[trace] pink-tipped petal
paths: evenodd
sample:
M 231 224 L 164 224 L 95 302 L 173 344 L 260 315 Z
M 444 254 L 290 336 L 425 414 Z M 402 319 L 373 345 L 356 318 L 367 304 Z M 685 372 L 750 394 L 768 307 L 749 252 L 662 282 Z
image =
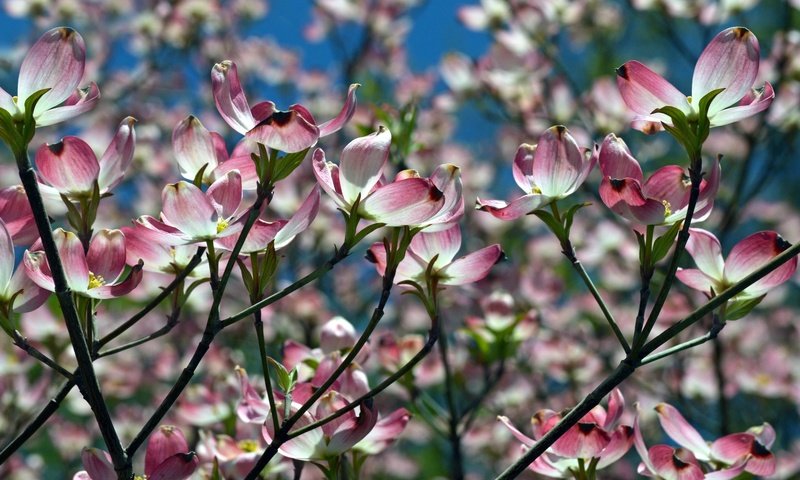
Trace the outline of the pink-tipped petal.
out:
M 33 214 L 24 189 L 21 185 L 4 188 L 0 190 L 0 216 L 13 240 L 14 244 L 18 246 L 31 244 L 39 237 Z
M 683 283 L 689 287 L 707 294 L 711 295 L 713 290 L 717 289 L 715 280 L 698 269 L 685 269 L 679 268 L 676 273 L 676 277 Z
M 226 219 L 231 218 L 236 212 L 242 202 L 243 192 L 241 176 L 237 170 L 232 170 L 225 175 L 217 179 L 206 191 L 206 195 L 211 202 L 220 217 Z
M 648 116 L 656 109 L 666 106 L 674 106 L 686 113 L 690 113 L 690 108 L 685 96 L 670 83 L 662 77 L 638 61 L 629 61 L 617 69 L 617 83 L 624 101 L 629 108 L 639 115 Z
M 26 251 L 23 258 L 23 263 L 27 276 L 40 287 L 51 292 L 55 291 L 54 281 L 50 270 L 46 260 L 44 252 L 40 251 L 34 252 Z
M 57 143 L 41 146 L 36 152 L 36 162 L 41 178 L 63 194 L 87 194 L 92 191 L 100 171 L 100 166 L 92 148 L 80 138 L 72 136 L 67 136 Z
M 686 245 L 686 249 L 692 257 L 698 268 L 711 279 L 722 280 L 724 267 L 724 262 L 721 251 L 721 246 L 718 239 L 709 231 L 697 228 L 692 228 L 689 230 L 690 236 Z
M 349 143 L 342 151 L 339 169 L 342 195 L 348 203 L 354 202 L 359 195 L 363 201 L 379 180 L 389 155 L 392 136 L 389 130 L 381 126 L 378 131 L 366 136 L 357 138 Z
M 623 457 L 630 449 L 634 442 L 634 431 L 632 427 L 627 425 L 620 425 L 613 433 L 608 444 L 600 454 L 600 460 L 597 465 L 597 469 L 601 469 L 614 463 Z
M 101 193 L 111 190 L 122 181 L 125 173 L 133 160 L 136 139 L 134 127 L 136 119 L 128 115 L 120 124 L 115 135 L 99 161 L 100 170 L 98 176 L 98 182 Z
M 48 126 L 68 120 L 93 109 L 100 99 L 100 92 L 96 84 L 93 82 L 88 86 L 74 91 L 64 102 L 61 106 L 51 108 L 39 114 L 39 106 L 37 103 L 37 115 L 36 122 L 37 126 Z
M 190 115 L 176 126 L 172 134 L 172 143 L 174 152 L 180 171 L 181 176 L 191 181 L 205 165 L 203 181 L 210 179 L 212 173 L 218 164 L 218 153 L 212 135 L 195 116 Z
M 625 408 L 625 401 L 621 391 L 616 387 L 609 395 L 607 415 L 602 423 L 602 427 L 607 430 L 612 430 L 622 415 Z
M 697 102 L 710 91 L 721 88 L 725 88 L 713 101 L 709 109 L 709 117 L 713 116 L 718 112 L 738 102 L 751 88 L 757 76 L 759 65 L 759 46 L 755 35 L 749 30 L 743 27 L 733 27 L 724 30 L 715 36 L 702 53 L 695 67 L 692 82 L 692 101 Z
M 775 93 L 771 84 L 767 81 L 761 90 L 757 90 L 753 89 L 746 95 L 742 99 L 739 105 L 725 109 L 715 114 L 710 120 L 712 126 L 720 126 L 729 124 L 751 116 L 766 110 L 771 104 L 775 97 Z
M 502 257 L 503 253 L 501 247 L 495 244 L 476 251 L 454 261 L 439 272 L 440 276 L 444 279 L 440 283 L 448 285 L 462 285 L 476 282 L 481 280 L 486 277 L 491 269 Z
M 658 417 L 660 423 L 665 432 L 676 442 L 680 445 L 689 450 L 699 459 L 705 461 L 709 459 L 710 447 L 700 435 L 673 406 L 665 403 L 661 403 L 655 407 Z
M 536 145 L 522 144 L 518 147 L 513 163 L 512 168 L 513 177 L 518 186 L 527 193 L 531 193 L 535 186 L 532 182 L 531 176 L 533 171 L 534 155 L 536 149 Z
M 747 432 L 753 434 L 759 442 L 767 448 L 771 448 L 774 443 L 776 439 L 776 433 L 774 429 L 770 424 L 765 422 L 761 425 L 752 427 L 747 430 Z
M 611 439 L 610 435 L 594 423 L 588 423 L 580 422 L 571 428 L 561 437 L 552 444 L 551 451 L 557 455 L 569 458 L 587 458 L 598 457 L 603 450 L 609 443 Z
M 508 428 L 513 436 L 524 445 L 527 447 L 531 447 L 535 444 L 535 440 L 528 437 L 515 427 L 506 416 L 498 416 L 497 418 L 502 424 Z
M 196 454 L 192 452 L 188 453 L 178 453 L 168 458 L 156 468 L 152 473 L 147 476 L 147 480 L 184 480 L 190 477 L 198 467 L 200 462 Z
M 232 156 L 228 159 L 218 164 L 217 168 L 211 173 L 210 180 L 217 179 L 234 170 L 238 170 L 241 177 L 242 185 L 242 190 L 251 191 L 257 189 L 258 178 L 254 162 L 248 153 L 247 155 Z
M 499 219 L 504 220 L 513 220 L 531 213 L 537 209 L 549 203 L 551 199 L 543 195 L 535 194 L 530 194 L 514 199 L 509 203 L 498 200 L 483 200 L 479 198 L 476 199 L 476 209 L 487 212 Z
M 145 456 L 145 461 L 144 470 L 146 475 L 151 476 L 158 466 L 170 457 L 179 453 L 185 453 L 189 450 L 187 442 L 181 430 L 174 426 L 168 425 L 162 425 L 152 434 L 148 440 Z
M 446 265 L 452 262 L 461 246 L 461 232 L 459 224 L 453 224 L 448 228 L 434 232 L 430 232 L 424 231 L 416 235 L 411 241 L 410 248 L 425 261 L 428 262 L 434 257 L 438 255 L 436 265 Z
M 609 177 L 613 179 L 617 179 L 630 178 L 642 182 L 643 180 L 643 174 L 639 163 L 632 155 L 626 144 L 622 139 L 612 133 L 607 135 L 601 145 L 598 157 L 599 166 L 604 177 Z
M 377 189 L 361 203 L 361 211 L 366 217 L 389 226 L 418 225 L 424 224 L 434 216 L 441 208 L 444 202 L 442 193 L 429 180 L 417 178 L 412 178 L 388 184 Z
M 84 467 L 91 480 L 116 480 L 117 476 L 113 466 L 111 458 L 109 454 L 102 450 L 94 448 L 84 448 L 81 455 L 81 459 Z
M 319 186 L 315 186 L 301 206 L 288 222 L 282 227 L 275 237 L 275 248 L 280 249 L 286 246 L 293 240 L 295 236 L 304 231 L 308 228 L 316 217 L 319 210 L 320 198 L 320 190 Z
M 725 279 L 732 284 L 736 283 L 790 247 L 791 245 L 773 231 L 762 231 L 748 236 L 733 247 L 725 263 L 724 272 Z M 797 258 L 795 257 L 746 289 L 744 293 L 749 297 L 758 297 L 792 277 L 797 268 Z
M 771 452 L 750 433 L 735 433 L 723 437 L 715 441 L 711 446 L 711 457 L 727 464 L 732 464 L 737 463 L 743 460 L 747 460 L 746 470 L 754 475 L 765 476 L 773 475 L 776 469 L 776 458 Z
M 256 125 L 256 121 L 252 113 L 240 83 L 236 64 L 227 60 L 214 65 L 211 74 L 213 95 L 218 112 L 229 126 L 238 132 L 244 135 Z
M 18 104 L 23 104 L 28 97 L 35 92 L 47 88 L 51 89 L 39 100 L 35 108 L 36 115 L 62 103 L 69 97 L 78 86 L 83 76 L 85 64 L 85 44 L 79 33 L 69 27 L 58 27 L 44 33 L 28 52 L 20 68 L 18 87 Z
M 24 265 L 20 265 L 11 277 L 6 289 L 6 296 L 9 297 L 18 294 L 14 298 L 13 311 L 21 313 L 29 312 L 37 309 L 49 298 L 51 291 L 43 288 L 36 284 L 28 275 Z
M 247 138 L 271 148 L 288 153 L 300 152 L 315 145 L 319 138 L 319 129 L 295 108 L 287 111 L 276 111 L 256 125 L 246 133 Z
M 312 165 L 315 176 L 319 185 L 337 204 L 341 208 L 348 208 L 349 206 L 345 201 L 341 194 L 341 188 L 339 171 L 339 167 L 331 162 L 327 162 L 324 151 L 318 147 L 312 154 Z
M 405 408 L 401 408 L 378 420 L 373 429 L 360 441 L 355 445 L 354 449 L 368 455 L 374 455 L 383 451 L 398 439 L 404 430 L 412 415 Z
M 359 442 L 366 437 L 369 432 L 375 427 L 378 417 L 377 411 L 370 405 L 366 402 L 362 402 L 359 406 L 359 411 L 353 423 L 348 426 L 347 422 L 339 426 L 331 437 L 326 450 L 330 453 L 341 454 L 352 448 Z
M 655 468 L 650 459 L 648 451 L 643 439 L 639 425 L 640 413 L 638 404 L 635 404 L 636 412 L 633 425 L 634 441 L 633 440 L 634 446 L 639 456 L 642 460 L 642 464 L 639 468 L 639 472 L 649 476 L 655 475 Z
M 647 180 L 642 187 L 642 191 L 645 196 L 659 201 L 666 204 L 671 213 L 682 210 L 688 203 L 691 185 L 682 167 L 675 165 L 667 165 L 655 171 Z
M 665 216 L 665 207 L 660 201 L 645 197 L 638 181 L 629 178 L 623 179 L 612 179 L 606 177 L 602 180 L 599 191 L 600 196 L 605 205 L 618 214 L 632 221 L 645 225 L 658 225 L 664 222 Z
M 532 169 L 532 180 L 543 195 L 554 198 L 561 198 L 574 192 L 581 184 L 577 181 L 584 175 L 588 161 L 567 129 L 563 126 L 559 125 L 550 128 L 541 135 L 535 151 Z
M 14 271 L 15 261 L 14 245 L 10 234 L 6 228 L 4 222 L 0 219 L 0 292 L 5 289 L 10 281 Z
M 86 292 L 89 282 L 89 271 L 86 258 L 81 241 L 76 234 L 59 228 L 53 232 L 53 236 L 64 270 L 67 282 L 69 286 L 73 291 L 81 293 Z
M 458 166 L 451 164 L 443 164 L 436 167 L 430 178 L 435 187 L 442 192 L 444 196 L 444 204 L 431 223 L 444 224 L 458 221 L 463 216 L 464 210 L 463 187 L 460 170 Z
M 242 422 L 249 423 L 262 423 L 270 416 L 270 409 L 268 404 L 262 400 L 250 382 L 246 372 L 243 368 L 236 367 L 235 371 L 239 379 L 241 394 L 241 398 L 236 409 L 237 416 Z
M 286 221 L 268 222 L 258 219 L 253 225 L 248 233 L 240 252 L 240 254 L 246 254 L 263 251 L 268 247 L 269 243 L 273 241 L 281 228 L 285 225 Z M 239 235 L 230 235 L 219 239 L 215 242 L 221 249 L 225 250 L 232 251 L 238 241 Z
M 126 279 L 120 283 L 108 284 L 89 289 L 85 294 L 90 297 L 98 299 L 109 299 L 124 296 L 131 292 L 140 284 L 143 277 L 142 269 L 143 265 L 141 262 L 132 268 Z
M 351 84 L 348 90 L 346 101 L 341 110 L 336 117 L 319 125 L 319 136 L 322 137 L 329 135 L 338 131 L 350 120 L 354 113 L 356 108 L 356 91 L 360 84 Z
M 731 480 L 736 478 L 743 473 L 751 462 L 751 460 L 744 460 L 740 461 L 726 469 L 710 472 L 705 475 L 705 480 Z
M 162 214 L 165 222 L 193 238 L 200 239 L 210 239 L 217 235 L 217 211 L 206 194 L 191 183 L 182 181 L 167 185 L 162 192 Z
M 114 282 L 120 275 L 123 271 L 126 265 L 126 240 L 122 230 L 113 230 L 103 229 L 95 234 L 90 243 L 89 249 L 87 253 L 86 260 L 90 270 L 96 277 L 102 277 L 107 282 Z
M 666 445 L 657 445 L 650 448 L 648 454 L 656 473 L 665 480 L 704 480 L 705 476 L 703 471 L 689 451 L 681 452 L 677 451 L 673 448 Z

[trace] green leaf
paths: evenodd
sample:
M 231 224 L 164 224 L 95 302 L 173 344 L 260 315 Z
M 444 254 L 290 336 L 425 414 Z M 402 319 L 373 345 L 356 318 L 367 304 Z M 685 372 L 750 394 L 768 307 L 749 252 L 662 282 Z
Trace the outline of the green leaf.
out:
M 734 300 L 728 302 L 724 310 L 724 320 L 737 320 L 745 316 L 749 313 L 764 299 L 766 295 L 762 295 L 762 296 L 755 298 L 743 300 Z
M 277 163 L 271 183 L 275 183 L 287 177 L 302 163 L 310 149 L 310 147 L 298 152 L 287 154 L 277 160 Z
M 223 480 L 219 469 L 218 459 L 216 457 L 213 459 L 213 463 L 212 470 L 210 480 Z
M 711 91 L 704 96 L 699 102 L 699 115 L 697 135 L 698 139 L 701 144 L 707 139 L 710 129 L 710 122 L 708 118 L 708 111 L 713 100 L 715 98 L 724 90 L 724 88 L 720 88 Z
M 589 201 L 571 206 L 564 216 L 564 230 L 568 239 L 570 233 L 573 222 L 574 216 L 581 208 L 591 205 Z
M 644 265 L 645 261 L 646 241 L 645 236 L 638 232 L 639 231 L 634 231 L 635 236 L 636 236 L 639 248 L 639 261 L 640 265 Z
M 69 223 L 75 230 L 80 231 L 83 229 L 83 222 L 81 213 L 72 201 L 64 194 L 59 195 L 67 209 L 67 219 Z
M 11 149 L 15 156 L 19 153 L 23 151 L 24 147 L 23 139 L 20 136 L 16 129 L 16 125 L 12 116 L 7 110 L 0 108 L 0 137 L 7 145 Z
M 670 117 L 673 124 L 672 126 L 664 124 L 664 128 L 678 140 L 684 147 L 688 151 L 693 151 L 698 144 L 697 138 L 692 127 L 683 111 L 673 106 L 666 106 L 653 111 L 653 113 L 661 113 Z
M 201 188 L 203 183 L 204 173 L 208 166 L 208 163 L 205 163 L 198 171 L 194 177 L 192 182 L 196 187 Z
M 557 237 L 559 241 L 563 241 L 567 239 L 566 233 L 561 223 L 550 213 L 540 209 L 538 209 L 531 213 L 540 218 L 550 229 Z
M 47 93 L 51 88 L 46 88 L 37 91 L 30 95 L 26 100 L 24 105 L 25 109 L 25 116 L 23 124 L 23 137 L 24 145 L 28 145 L 35 133 L 36 127 L 36 123 L 34 117 L 34 113 L 35 107 L 43 95 Z
M 282 364 L 271 357 L 267 357 L 267 359 L 274 369 L 276 371 L 277 383 L 284 393 L 289 394 L 293 390 L 297 377 L 296 370 L 293 376 Z
M 652 263 L 655 264 L 667 255 L 675 240 L 682 226 L 682 222 L 680 221 L 675 223 L 661 236 L 656 239 L 653 246 L 652 259 Z

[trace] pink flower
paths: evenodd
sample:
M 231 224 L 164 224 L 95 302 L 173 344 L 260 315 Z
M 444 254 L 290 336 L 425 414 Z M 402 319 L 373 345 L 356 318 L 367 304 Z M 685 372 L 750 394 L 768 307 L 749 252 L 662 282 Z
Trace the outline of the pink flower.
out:
M 38 126 L 46 126 L 64 121 L 92 109 L 100 96 L 97 86 L 93 83 L 85 90 L 77 89 L 84 74 L 85 60 L 85 45 L 81 35 L 69 27 L 58 27 L 45 32 L 31 48 L 22 63 L 19 76 L 17 97 L 13 97 L 0 87 L 0 107 L 6 110 L 16 119 L 22 118 L 25 113 L 25 102 L 33 93 L 46 88 L 51 89 L 41 97 L 35 107 L 33 116 Z
M 509 203 L 498 200 L 477 200 L 477 209 L 489 212 L 501 220 L 513 220 L 545 206 L 556 200 L 567 197 L 576 191 L 585 180 L 595 163 L 596 157 L 587 157 L 564 126 L 549 127 L 539 138 L 539 143 L 534 146 L 523 144 L 518 148 L 514 161 L 513 174 L 515 181 L 525 194 Z
M 16 245 L 31 245 L 39 236 L 34 217 L 24 189 L 21 185 L 13 186 L 0 190 L 0 218 L 4 223 L 7 230 L 13 239 Z
M 67 282 L 71 290 L 77 294 L 97 299 L 106 299 L 125 295 L 137 287 L 142 278 L 141 265 L 134 266 L 125 279 L 123 274 L 126 267 L 126 258 L 125 235 L 119 230 L 100 230 L 91 240 L 88 252 L 84 252 L 83 246 L 76 234 L 58 228 L 53 233 L 56 246 L 63 264 Z M 55 291 L 54 281 L 44 251 L 35 251 L 41 244 L 35 244 L 32 251 L 25 251 L 24 264 L 28 276 L 39 286 L 49 291 Z
M 394 282 L 412 281 L 424 284 L 427 270 L 431 261 L 436 258 L 430 274 L 437 278 L 440 285 L 463 285 L 476 282 L 486 277 L 491 269 L 500 259 L 503 253 L 499 245 L 495 244 L 476 251 L 458 259 L 454 259 L 461 246 L 461 232 L 458 224 L 453 224 L 445 229 L 431 232 L 425 231 L 417 234 L 412 240 L 406 255 L 399 264 Z M 372 245 L 368 252 L 368 259 L 375 263 L 379 274 L 383 275 L 386 268 L 386 253 L 384 244 L 379 242 Z
M 134 117 L 126 117 L 120 124 L 116 133 L 99 161 L 91 147 L 83 140 L 74 136 L 64 137 L 59 143 L 42 145 L 37 151 L 36 160 L 40 178 L 45 182 L 44 188 L 53 187 L 58 193 L 74 197 L 85 198 L 90 197 L 96 181 L 101 194 L 108 192 L 121 182 L 127 169 L 132 162 L 135 145 Z
M 273 102 L 267 101 L 259 103 L 251 108 L 242 89 L 235 63 L 227 60 L 214 65 L 211 74 L 214 100 L 220 114 L 230 127 L 252 140 L 274 149 L 289 153 L 301 151 L 316 144 L 318 139 L 331 134 L 341 129 L 353 115 L 356 105 L 355 91 L 359 85 L 354 83 L 349 88 L 346 102 L 337 117 L 317 126 L 314 116 L 300 104 L 291 105 L 287 111 L 278 110 Z
M 461 205 L 461 187 L 459 169 L 452 165 L 440 165 L 429 179 L 421 178 L 413 171 L 401 172 L 392 183 L 382 182 L 382 173 L 388 159 L 392 134 L 382 126 L 378 131 L 350 142 L 342 151 L 339 166 L 327 161 L 323 151 L 318 148 L 313 153 L 313 164 L 318 183 L 334 200 L 341 209 L 349 212 L 358 198 L 358 214 L 363 218 L 391 226 L 422 225 L 441 222 L 445 219 L 457 216 Z M 453 192 L 446 199 L 444 192 Z
M 164 425 L 159 427 L 149 438 L 145 455 L 144 474 L 148 480 L 183 480 L 190 477 L 200 463 L 194 452 L 189 451 L 188 445 L 182 432 L 176 427 Z M 85 471 L 78 472 L 72 480 L 116 480 L 117 478 L 110 456 L 107 452 L 94 448 L 84 448 L 82 455 L 82 460 Z
M 711 103 L 708 112 L 708 118 L 712 127 L 729 124 L 763 111 L 770 105 L 774 97 L 773 87 L 767 82 L 759 91 L 752 88 L 758 74 L 759 62 L 759 44 L 754 34 L 744 27 L 732 27 L 720 32 L 703 51 L 696 64 L 692 80 L 692 92 L 690 97 L 686 97 L 664 78 L 637 61 L 629 61 L 617 69 L 617 82 L 624 101 L 637 115 L 632 123 L 633 127 L 647 133 L 663 130 L 662 122 L 671 126 L 671 119 L 664 114 L 652 113 L 657 109 L 666 106 L 676 107 L 684 113 L 688 119 L 697 118 L 699 112 L 698 107 L 700 100 L 713 90 L 724 89 Z
M 36 309 L 44 303 L 51 293 L 37 285 L 26 275 L 24 268 L 15 268 L 15 259 L 14 246 L 11 235 L 2 220 L 0 220 L 0 305 L 6 314 L 12 311 L 19 312 L 28 312 Z
M 637 224 L 648 225 L 672 224 L 685 219 L 690 193 L 691 185 L 687 171 L 676 165 L 668 165 L 657 170 L 645 181 L 638 161 L 633 157 L 624 141 L 612 133 L 607 136 L 595 154 L 598 158 L 603 177 L 600 187 L 600 196 L 604 204 L 616 213 Z M 711 171 L 707 173 L 700 186 L 700 191 L 692 221 L 702 221 L 710 215 L 719 185 L 720 175 L 720 165 L 717 159 L 712 161 Z
M 765 231 L 755 233 L 747 237 L 735 245 L 730 252 L 726 261 L 723 260 L 720 242 L 712 233 L 702 229 L 692 228 L 686 247 L 698 268 L 694 269 L 679 269 L 676 275 L 683 283 L 710 296 L 718 294 L 737 283 L 791 246 L 775 232 Z M 747 288 L 735 297 L 736 300 L 748 300 L 763 296 L 771 289 L 790 279 L 797 269 L 798 259 L 795 257 Z
M 609 466 L 624 456 L 633 444 L 633 429 L 627 425 L 617 425 L 624 409 L 624 398 L 619 390 L 615 389 L 611 394 L 608 405 L 608 411 L 601 406 L 597 406 L 572 427 L 549 448 L 546 453 L 533 462 L 528 468 L 540 474 L 556 478 L 572 478 L 572 469 L 578 469 L 578 459 L 586 460 L 597 459 L 596 468 L 600 469 Z M 524 448 L 530 448 L 562 419 L 562 414 L 549 410 L 541 410 L 535 414 L 532 420 L 534 439 L 529 438 L 513 426 L 507 417 L 499 416 L 498 420 L 511 430 L 512 435 L 523 444 Z

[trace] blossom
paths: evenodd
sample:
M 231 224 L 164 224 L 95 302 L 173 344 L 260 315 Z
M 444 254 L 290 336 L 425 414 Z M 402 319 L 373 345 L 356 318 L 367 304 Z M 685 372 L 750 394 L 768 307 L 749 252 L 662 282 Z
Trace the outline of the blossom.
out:
M 97 232 L 90 242 L 88 251 L 84 252 L 83 246 L 77 235 L 59 228 L 53 232 L 54 240 L 63 265 L 67 283 L 70 289 L 77 294 L 97 299 L 106 299 L 125 295 L 137 287 L 142 278 L 141 265 L 135 265 L 125 279 L 126 258 L 125 235 L 119 230 L 111 230 L 105 229 Z M 23 261 L 27 274 L 37 285 L 49 291 L 55 291 L 54 280 L 44 252 L 36 250 L 42 246 L 39 242 L 32 247 L 32 251 L 26 251 Z
M 291 105 L 287 111 L 278 110 L 273 102 L 267 101 L 256 104 L 251 108 L 246 98 L 239 79 L 236 64 L 227 60 L 214 65 L 211 74 L 214 100 L 220 114 L 229 126 L 250 139 L 271 148 L 289 153 L 298 152 L 315 145 L 318 139 L 336 132 L 342 128 L 353 115 L 356 105 L 355 91 L 359 85 L 353 83 L 349 88 L 346 102 L 337 116 L 333 119 L 318 125 L 313 116 L 306 108 L 299 104 Z
M 702 52 L 695 67 L 692 82 L 691 96 L 686 97 L 664 78 L 637 61 L 629 61 L 617 69 L 617 83 L 625 103 L 637 114 L 633 122 L 633 127 L 647 133 L 652 133 L 663 129 L 662 123 L 672 125 L 668 115 L 652 112 L 664 106 L 673 106 L 682 111 L 690 120 L 698 117 L 700 100 L 713 90 L 724 89 L 711 102 L 707 114 L 711 127 L 729 124 L 763 111 L 770 105 L 774 97 L 774 90 L 768 81 L 759 91 L 752 88 L 758 74 L 759 62 L 759 45 L 754 33 L 743 27 L 731 27 L 717 34 Z
M 513 174 L 515 182 L 526 193 L 508 203 L 498 200 L 477 200 L 477 209 L 489 212 L 501 220 L 512 220 L 545 206 L 556 200 L 567 197 L 576 191 L 585 180 L 597 160 L 594 156 L 588 157 L 578 146 L 566 127 L 559 125 L 550 128 L 541 135 L 537 145 L 522 144 L 518 149 L 513 163 Z
M 388 160 L 391 140 L 391 133 L 382 126 L 378 131 L 350 142 L 342 151 L 339 166 L 327 161 L 323 150 L 318 148 L 312 154 L 314 170 L 318 183 L 334 200 L 341 209 L 349 212 L 358 199 L 358 214 L 363 218 L 391 226 L 420 225 L 441 221 L 445 217 L 452 217 L 459 207 L 460 201 L 452 195 L 446 199 L 442 191 L 451 191 L 460 197 L 460 178 L 457 167 L 450 165 L 439 166 L 430 179 L 422 178 L 413 171 L 400 172 L 392 183 L 382 182 L 382 172 Z
M 14 246 L 11 235 L 2 220 L 0 220 L 0 303 L 3 307 L 3 311 L 8 314 L 10 310 L 18 312 L 28 312 L 34 310 L 43 304 L 51 293 L 37 285 L 26 275 L 24 267 L 15 269 L 15 261 Z
M 627 425 L 617 425 L 624 409 L 624 399 L 619 389 L 614 389 L 609 397 L 608 410 L 598 405 L 551 445 L 545 454 L 536 459 L 528 468 L 545 476 L 556 478 L 568 478 L 572 476 L 571 470 L 579 468 L 579 460 L 597 459 L 596 468 L 600 469 L 609 466 L 624 456 L 633 444 L 633 429 Z M 507 417 L 499 416 L 498 420 L 511 430 L 512 435 L 523 444 L 524 448 L 530 448 L 562 419 L 562 414 L 549 410 L 541 410 L 535 414 L 532 420 L 534 439 L 529 438 L 513 426 Z
M 39 100 L 35 106 L 33 116 L 38 126 L 47 126 L 72 118 L 93 108 L 100 95 L 96 84 L 92 82 L 86 90 L 77 89 L 84 74 L 85 62 L 85 44 L 79 33 L 69 27 L 58 27 L 45 32 L 28 52 L 22 63 L 18 80 L 17 96 L 13 97 L 0 87 L 0 107 L 18 119 L 25 115 L 25 102 L 32 94 L 43 89 L 50 89 Z
M 126 117 L 120 124 L 115 135 L 99 161 L 90 146 L 80 138 L 73 136 L 64 137 L 61 141 L 53 144 L 44 144 L 37 150 L 36 159 L 40 179 L 44 181 L 44 188 L 52 188 L 61 194 L 80 197 L 88 197 L 94 189 L 95 181 L 98 185 L 100 194 L 106 193 L 120 183 L 133 158 L 135 144 L 134 117 Z
M 36 226 L 34 217 L 25 191 L 23 185 L 18 185 L 0 189 L 0 218 L 4 223 L 7 230 L 17 245 L 29 245 L 39 238 L 38 230 Z
M 691 186 L 687 172 L 681 166 L 669 165 L 656 170 L 645 182 L 640 164 L 632 155 L 624 141 L 612 133 L 607 136 L 600 147 L 595 150 L 603 176 L 599 191 L 603 203 L 613 211 L 627 219 L 639 224 L 648 225 L 672 224 L 685 218 L 689 201 Z M 707 218 L 712 210 L 720 179 L 720 166 L 719 159 L 714 159 L 709 173 L 703 178 L 692 221 L 701 221 Z
M 183 480 L 190 477 L 200 463 L 195 453 L 189 451 L 188 445 L 181 430 L 174 426 L 162 425 L 149 438 L 145 455 L 144 473 L 147 480 Z M 82 455 L 82 460 L 85 470 L 75 474 L 72 480 L 114 480 L 118 478 L 113 466 L 110 455 L 106 452 L 95 448 L 84 448 Z
M 430 263 L 434 262 L 430 274 L 437 278 L 439 285 L 463 285 L 479 281 L 488 275 L 489 271 L 500 259 L 503 253 L 501 247 L 497 244 L 491 245 L 454 260 L 461 245 L 461 232 L 458 224 L 452 224 L 445 229 L 437 231 L 423 231 L 414 236 L 404 257 L 399 264 L 395 278 L 396 283 L 407 281 L 424 282 Z M 384 275 L 386 267 L 386 253 L 384 244 L 379 242 L 372 245 L 368 252 L 368 259 L 375 263 L 379 274 Z
M 686 247 L 698 268 L 694 269 L 679 269 L 676 275 L 687 286 L 713 296 L 736 284 L 791 246 L 775 232 L 771 231 L 758 232 L 748 236 L 733 247 L 728 255 L 727 261 L 723 260 L 720 242 L 712 233 L 702 229 L 692 228 Z M 749 300 L 763 296 L 771 289 L 790 279 L 796 271 L 798 262 L 797 257 L 793 258 L 745 289 L 734 298 L 738 300 Z

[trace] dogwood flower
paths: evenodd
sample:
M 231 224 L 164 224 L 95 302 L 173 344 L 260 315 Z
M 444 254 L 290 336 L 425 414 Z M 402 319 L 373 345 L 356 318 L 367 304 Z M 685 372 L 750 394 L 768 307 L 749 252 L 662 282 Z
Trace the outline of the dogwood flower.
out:
M 759 91 L 752 88 L 758 74 L 759 62 L 759 45 L 754 33 L 743 27 L 731 27 L 717 34 L 702 52 L 695 67 L 692 82 L 691 96 L 686 97 L 665 79 L 638 61 L 629 61 L 617 69 L 617 83 L 624 101 L 637 115 L 632 123 L 633 127 L 646 133 L 653 133 L 663 129 L 662 123 L 671 125 L 672 121 L 667 115 L 653 112 L 663 106 L 673 106 L 682 111 L 690 120 L 698 117 L 700 100 L 712 91 L 722 88 L 722 92 L 714 98 L 709 107 L 708 117 L 711 127 L 729 124 L 763 111 L 769 106 L 774 98 L 774 90 L 768 81 Z
M 85 44 L 79 33 L 69 27 L 58 27 L 45 32 L 28 52 L 22 63 L 18 80 L 17 96 L 13 97 L 0 87 L 0 108 L 5 109 L 15 118 L 22 118 L 25 113 L 25 102 L 34 93 L 43 89 L 50 89 L 39 100 L 34 109 L 33 116 L 37 126 L 47 126 L 70 119 L 93 108 L 100 95 L 96 84 L 92 82 L 86 90 L 77 89 L 84 75 L 85 61 Z
M 0 219 L 0 305 L 3 311 L 10 314 L 10 310 L 17 312 L 28 312 L 34 310 L 43 304 L 49 296 L 50 292 L 38 286 L 26 275 L 24 267 L 15 269 L 15 260 L 14 245 L 11 235 L 7 229 L 4 222 Z
M 601 199 L 606 206 L 619 215 L 638 224 L 647 225 L 672 224 L 685 218 L 689 201 L 691 186 L 687 172 L 681 166 L 669 165 L 656 170 L 645 182 L 640 164 L 632 155 L 624 141 L 612 133 L 607 136 L 600 147 L 595 150 L 603 176 L 599 191 Z M 701 182 L 699 195 L 692 220 L 698 222 L 706 219 L 712 210 L 720 179 L 720 166 L 719 159 L 712 160 L 711 170 Z
M 502 220 L 513 220 L 547 205 L 556 200 L 567 197 L 576 191 L 584 181 L 594 166 L 596 158 L 585 154 L 564 126 L 558 125 L 548 129 L 540 136 L 537 145 L 521 144 L 514 159 L 513 170 L 514 181 L 526 193 L 509 203 L 504 201 L 477 199 L 477 209 L 485 211 Z
M 352 84 L 349 88 L 346 102 L 339 114 L 333 119 L 318 125 L 312 114 L 300 104 L 291 105 L 287 111 L 278 110 L 273 102 L 267 101 L 256 104 L 251 108 L 242 89 L 235 63 L 227 60 L 214 65 L 211 74 L 214 100 L 220 114 L 229 126 L 250 139 L 263 144 L 268 147 L 288 153 L 299 152 L 316 144 L 319 138 L 332 134 L 341 129 L 353 115 L 356 105 L 355 92 L 359 84 Z

